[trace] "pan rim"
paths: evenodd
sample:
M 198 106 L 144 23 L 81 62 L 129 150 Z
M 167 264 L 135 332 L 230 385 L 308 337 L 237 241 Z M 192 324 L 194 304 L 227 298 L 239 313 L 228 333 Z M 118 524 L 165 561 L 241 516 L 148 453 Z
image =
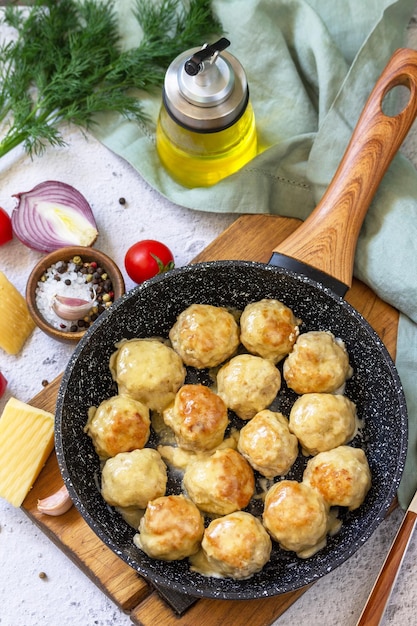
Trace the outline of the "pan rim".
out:
M 306 276 L 302 276 L 291 270 L 253 261 L 226 261 L 208 261 L 174 269 L 164 275 L 160 275 L 130 290 L 115 302 L 111 309 L 104 313 L 86 333 L 77 346 L 68 363 L 58 392 L 55 423 L 55 442 L 59 467 L 65 483 L 77 509 L 94 532 L 120 557 L 148 581 L 172 590 L 198 598 L 207 597 L 218 599 L 253 599 L 278 595 L 301 588 L 335 569 L 352 556 L 370 537 L 383 519 L 390 505 L 386 499 L 393 500 L 403 472 L 407 450 L 407 413 L 405 399 L 400 378 L 393 360 L 379 336 L 362 315 L 349 303 L 332 292 L 328 287 Z M 348 311 L 366 331 L 378 348 L 392 375 L 398 396 L 401 418 L 402 436 L 395 476 L 391 476 L 392 481 L 390 490 L 387 490 L 384 501 L 374 513 L 372 521 L 353 544 L 335 560 L 330 569 L 326 565 L 325 572 L 317 571 L 307 583 L 304 579 L 298 586 L 293 584 L 275 589 L 266 586 L 263 593 L 254 596 L 249 584 L 236 592 L 213 587 L 202 589 L 174 580 L 168 580 L 154 571 L 150 577 L 149 572 L 122 550 L 94 518 L 84 505 L 72 483 L 71 475 L 68 469 L 61 439 L 62 433 L 60 419 L 67 386 L 78 358 L 92 337 L 111 315 L 115 315 L 128 299 L 134 298 L 144 290 L 174 274 L 182 274 L 214 268 L 228 269 L 231 265 L 235 267 L 249 267 L 273 272 L 307 284 L 324 293 Z

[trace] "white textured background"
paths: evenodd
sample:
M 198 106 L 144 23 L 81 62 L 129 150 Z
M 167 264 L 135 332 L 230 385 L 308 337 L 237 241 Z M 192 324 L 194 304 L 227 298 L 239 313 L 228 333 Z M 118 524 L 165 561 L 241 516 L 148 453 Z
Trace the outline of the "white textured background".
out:
M 153 238 L 163 241 L 172 249 L 178 266 L 186 264 L 234 220 L 236 216 L 198 213 L 173 205 L 148 186 L 129 165 L 90 138 L 86 141 L 80 133 L 68 128 L 65 134 L 69 147 L 59 150 L 48 150 L 43 157 L 32 161 L 18 149 L 0 162 L 0 205 L 10 213 L 15 205 L 14 193 L 29 190 L 38 183 L 48 179 L 61 180 L 78 188 L 90 202 L 98 224 L 100 234 L 97 246 L 115 259 L 123 271 L 124 253 L 131 244 L 140 239 Z M 0 500 L 0 626 L 74 626 L 102 626 L 131 624 L 130 618 L 121 612 L 28 519 L 23 512 Z M 319 581 L 276 622 L 276 626 L 312 626 L 355 625 L 401 519 L 402 511 L 396 511 L 377 530 L 366 544 L 346 563 Z M 43 379 L 51 381 L 64 369 L 72 349 L 48 338 L 36 329 L 19 356 L 0 355 L 0 368 L 9 381 L 7 394 L 0 400 L 0 412 L 10 394 L 26 402 L 41 390 Z M 417 544 L 412 541 L 386 614 L 384 624 L 399 626 L 415 625 L 417 610 Z M 26 248 L 15 240 L 0 249 L 0 267 L 23 294 L 29 272 L 41 255 Z M 413 129 L 406 143 L 405 150 L 417 167 L 417 130 Z M 409 45 L 417 49 L 417 27 L 413 21 L 409 30 Z M 128 201 L 124 207 L 119 204 L 118 199 L 123 196 Z M 127 288 L 134 286 L 125 274 Z M 38 578 L 41 571 L 46 572 L 47 578 Z

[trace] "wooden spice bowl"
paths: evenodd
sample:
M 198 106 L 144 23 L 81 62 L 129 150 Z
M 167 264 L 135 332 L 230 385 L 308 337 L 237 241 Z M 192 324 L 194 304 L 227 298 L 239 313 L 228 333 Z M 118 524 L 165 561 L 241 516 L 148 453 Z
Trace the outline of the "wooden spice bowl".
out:
M 75 343 L 79 341 L 87 330 L 86 328 L 75 331 L 64 330 L 56 328 L 50 323 L 45 318 L 39 310 L 37 304 L 36 292 L 38 285 L 46 271 L 53 265 L 61 261 L 67 262 L 78 256 L 86 263 L 97 262 L 98 266 L 103 268 L 112 282 L 113 300 L 114 301 L 125 293 L 125 281 L 119 268 L 111 258 L 101 251 L 91 247 L 79 246 L 68 246 L 54 251 L 47 254 L 39 261 L 33 269 L 29 277 L 26 287 L 26 301 L 31 316 L 38 327 L 49 336 L 59 341 Z

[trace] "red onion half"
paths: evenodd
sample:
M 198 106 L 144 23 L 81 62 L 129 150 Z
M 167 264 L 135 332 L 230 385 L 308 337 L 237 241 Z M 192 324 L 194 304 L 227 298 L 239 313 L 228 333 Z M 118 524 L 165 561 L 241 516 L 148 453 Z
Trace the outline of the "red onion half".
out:
M 97 227 L 93 213 L 89 204 L 82 194 L 72 186 L 62 182 L 54 181 L 46 181 L 34 187 L 31 191 L 13 194 L 19 201 L 12 213 L 12 224 L 15 235 L 22 243 L 31 248 L 43 252 L 49 252 L 67 246 L 75 245 L 82 246 L 91 246 L 95 241 L 98 235 Z

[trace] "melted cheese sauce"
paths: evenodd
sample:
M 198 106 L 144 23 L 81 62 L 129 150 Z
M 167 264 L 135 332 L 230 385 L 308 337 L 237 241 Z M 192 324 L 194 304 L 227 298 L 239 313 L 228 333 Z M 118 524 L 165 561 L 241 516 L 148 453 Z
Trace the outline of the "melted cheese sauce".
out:
M 189 466 L 197 460 L 212 455 L 217 449 L 230 448 L 237 450 L 240 429 L 232 428 L 228 437 L 219 445 L 208 452 L 198 452 L 182 449 L 177 445 L 174 431 L 164 423 L 162 414 L 153 409 L 151 413 L 151 426 L 155 434 L 158 444 L 156 448 L 164 461 L 169 467 L 175 481 L 180 483 L 184 473 Z M 191 571 L 198 572 L 205 576 L 217 578 L 226 578 L 216 567 L 215 562 L 209 560 L 201 548 L 197 553 L 189 557 Z M 255 517 L 261 518 L 261 511 L 266 494 L 275 481 L 259 475 L 256 482 L 256 492 L 253 496 L 252 501 L 256 510 Z M 146 510 L 132 507 L 116 507 L 116 509 L 126 522 L 137 531 Z M 331 536 L 335 535 L 341 528 L 342 522 L 338 517 L 338 507 L 332 507 L 329 512 L 327 533 Z M 321 541 L 298 555 L 308 559 L 326 545 L 326 535 Z M 208 374 L 212 382 L 209 388 L 217 394 L 217 376 L 220 366 L 208 368 Z M 354 436 L 363 428 L 363 421 L 357 418 Z M 341 387 L 332 393 L 344 394 L 346 382 L 342 382 Z M 230 311 L 238 323 L 241 312 L 234 310 Z M 109 365 L 115 379 L 115 363 L 113 358 Z M 220 516 L 213 514 L 205 514 L 206 520 L 214 519 Z M 140 535 L 136 534 L 134 542 L 140 549 Z M 89 413 L 89 419 L 91 420 L 96 409 L 92 407 Z M 171 345 L 168 340 L 154 337 L 167 345 Z M 336 343 L 343 348 L 343 342 L 336 338 Z M 122 342 L 115 347 L 119 348 L 125 342 Z M 349 370 L 347 377 L 352 374 Z M 252 502 L 248 509 L 252 507 Z
M 226 578 L 217 570 L 216 570 L 212 563 L 210 563 L 205 554 L 201 549 L 194 555 L 189 558 L 191 571 L 198 573 L 204 576 L 218 578 Z

